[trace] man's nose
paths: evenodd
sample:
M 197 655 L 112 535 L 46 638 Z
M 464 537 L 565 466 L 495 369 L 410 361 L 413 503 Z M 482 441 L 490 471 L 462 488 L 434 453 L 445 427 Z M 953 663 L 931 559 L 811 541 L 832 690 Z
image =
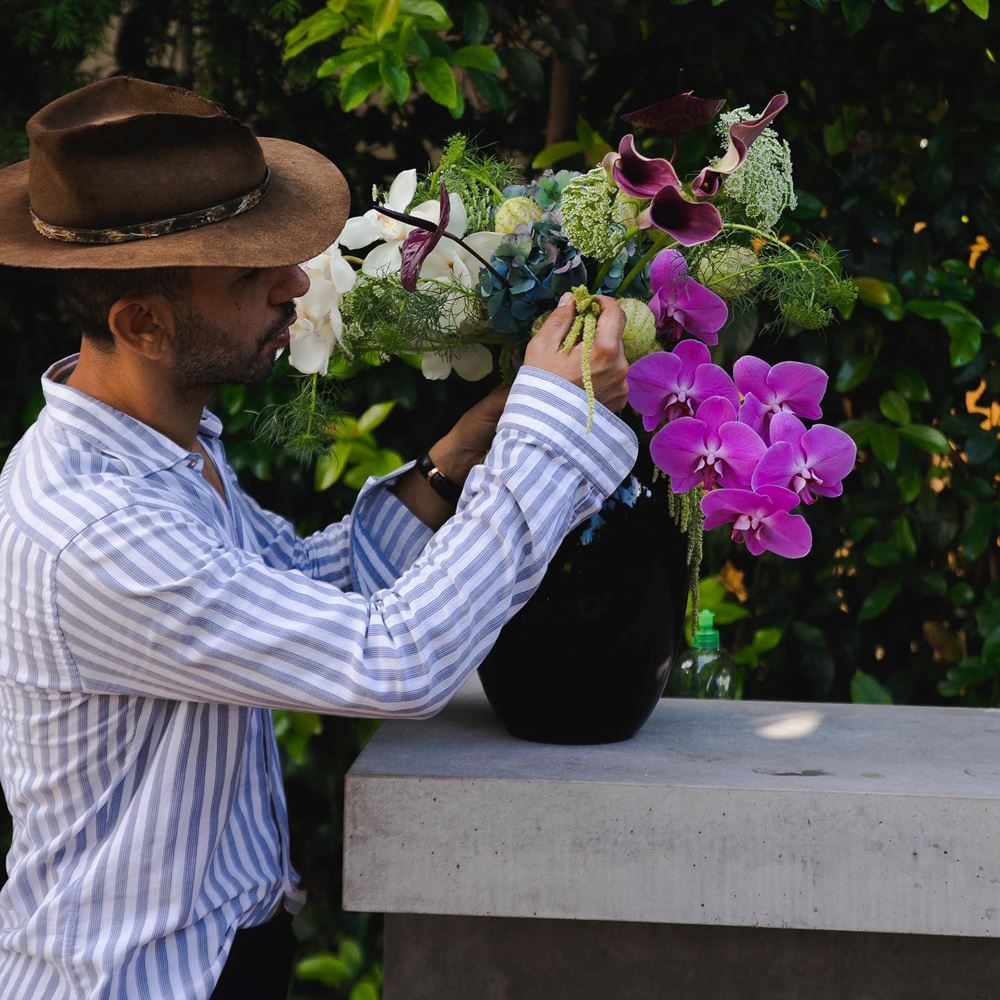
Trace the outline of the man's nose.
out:
M 302 297 L 308 292 L 310 285 L 310 280 L 303 269 L 297 265 L 290 266 L 277 269 L 277 280 L 273 283 L 270 299 L 272 305 L 281 305 L 292 299 Z

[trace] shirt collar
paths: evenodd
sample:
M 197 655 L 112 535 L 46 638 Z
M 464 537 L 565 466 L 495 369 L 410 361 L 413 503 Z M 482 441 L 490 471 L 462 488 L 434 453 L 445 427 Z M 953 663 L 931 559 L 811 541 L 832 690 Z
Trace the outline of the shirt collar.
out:
M 95 445 L 100 451 L 122 461 L 131 473 L 143 476 L 192 459 L 191 453 L 152 427 L 63 382 L 74 370 L 80 355 L 76 353 L 56 362 L 47 369 L 41 378 L 47 418 L 69 428 Z M 199 436 L 218 439 L 222 429 L 221 419 L 204 407 L 199 427 Z

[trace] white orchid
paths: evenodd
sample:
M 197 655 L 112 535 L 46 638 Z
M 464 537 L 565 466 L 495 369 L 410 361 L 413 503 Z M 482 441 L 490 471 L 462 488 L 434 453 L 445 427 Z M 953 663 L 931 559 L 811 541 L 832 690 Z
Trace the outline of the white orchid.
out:
M 492 371 L 492 353 L 482 344 L 469 344 L 446 353 L 428 352 L 422 356 L 421 370 L 425 377 L 433 380 L 446 379 L 453 370 L 466 381 L 479 381 Z M 421 280 L 433 280 L 456 283 L 470 289 L 475 288 L 482 265 L 466 248 L 451 240 L 443 239 L 427 257 L 421 268 Z M 457 291 L 449 299 L 442 316 L 442 325 L 445 330 L 459 330 L 467 315 L 467 296 Z M 485 231 L 465 237 L 465 244 L 488 261 L 504 238 L 503 234 Z M 464 236 L 464 210 L 462 230 L 455 235 Z
M 339 298 L 352 288 L 356 279 L 354 269 L 342 257 L 338 247 L 336 242 L 323 253 L 301 265 L 310 280 L 310 287 L 304 296 L 296 299 L 297 317 L 290 329 L 289 358 L 291 365 L 304 374 L 326 373 L 333 348 L 343 335 L 343 323 L 339 308 Z

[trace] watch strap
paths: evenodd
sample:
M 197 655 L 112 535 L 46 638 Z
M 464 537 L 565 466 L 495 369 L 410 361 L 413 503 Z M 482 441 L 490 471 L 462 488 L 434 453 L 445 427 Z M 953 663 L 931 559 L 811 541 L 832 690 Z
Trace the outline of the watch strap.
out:
M 460 487 L 445 476 L 436 466 L 430 457 L 427 451 L 416 460 L 416 467 L 433 489 L 448 503 L 453 506 L 457 505 L 462 491 Z

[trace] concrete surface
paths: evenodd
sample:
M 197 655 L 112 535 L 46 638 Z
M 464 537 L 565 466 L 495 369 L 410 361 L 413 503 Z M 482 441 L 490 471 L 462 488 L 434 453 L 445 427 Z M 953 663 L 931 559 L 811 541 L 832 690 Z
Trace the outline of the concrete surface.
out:
M 385 722 L 349 773 L 346 786 L 344 908 L 391 913 L 541 918 L 989 937 L 1000 933 L 1000 710 L 664 700 L 633 740 L 594 748 L 531 744 L 511 738 L 494 719 L 474 674 L 462 692 L 434 720 Z

